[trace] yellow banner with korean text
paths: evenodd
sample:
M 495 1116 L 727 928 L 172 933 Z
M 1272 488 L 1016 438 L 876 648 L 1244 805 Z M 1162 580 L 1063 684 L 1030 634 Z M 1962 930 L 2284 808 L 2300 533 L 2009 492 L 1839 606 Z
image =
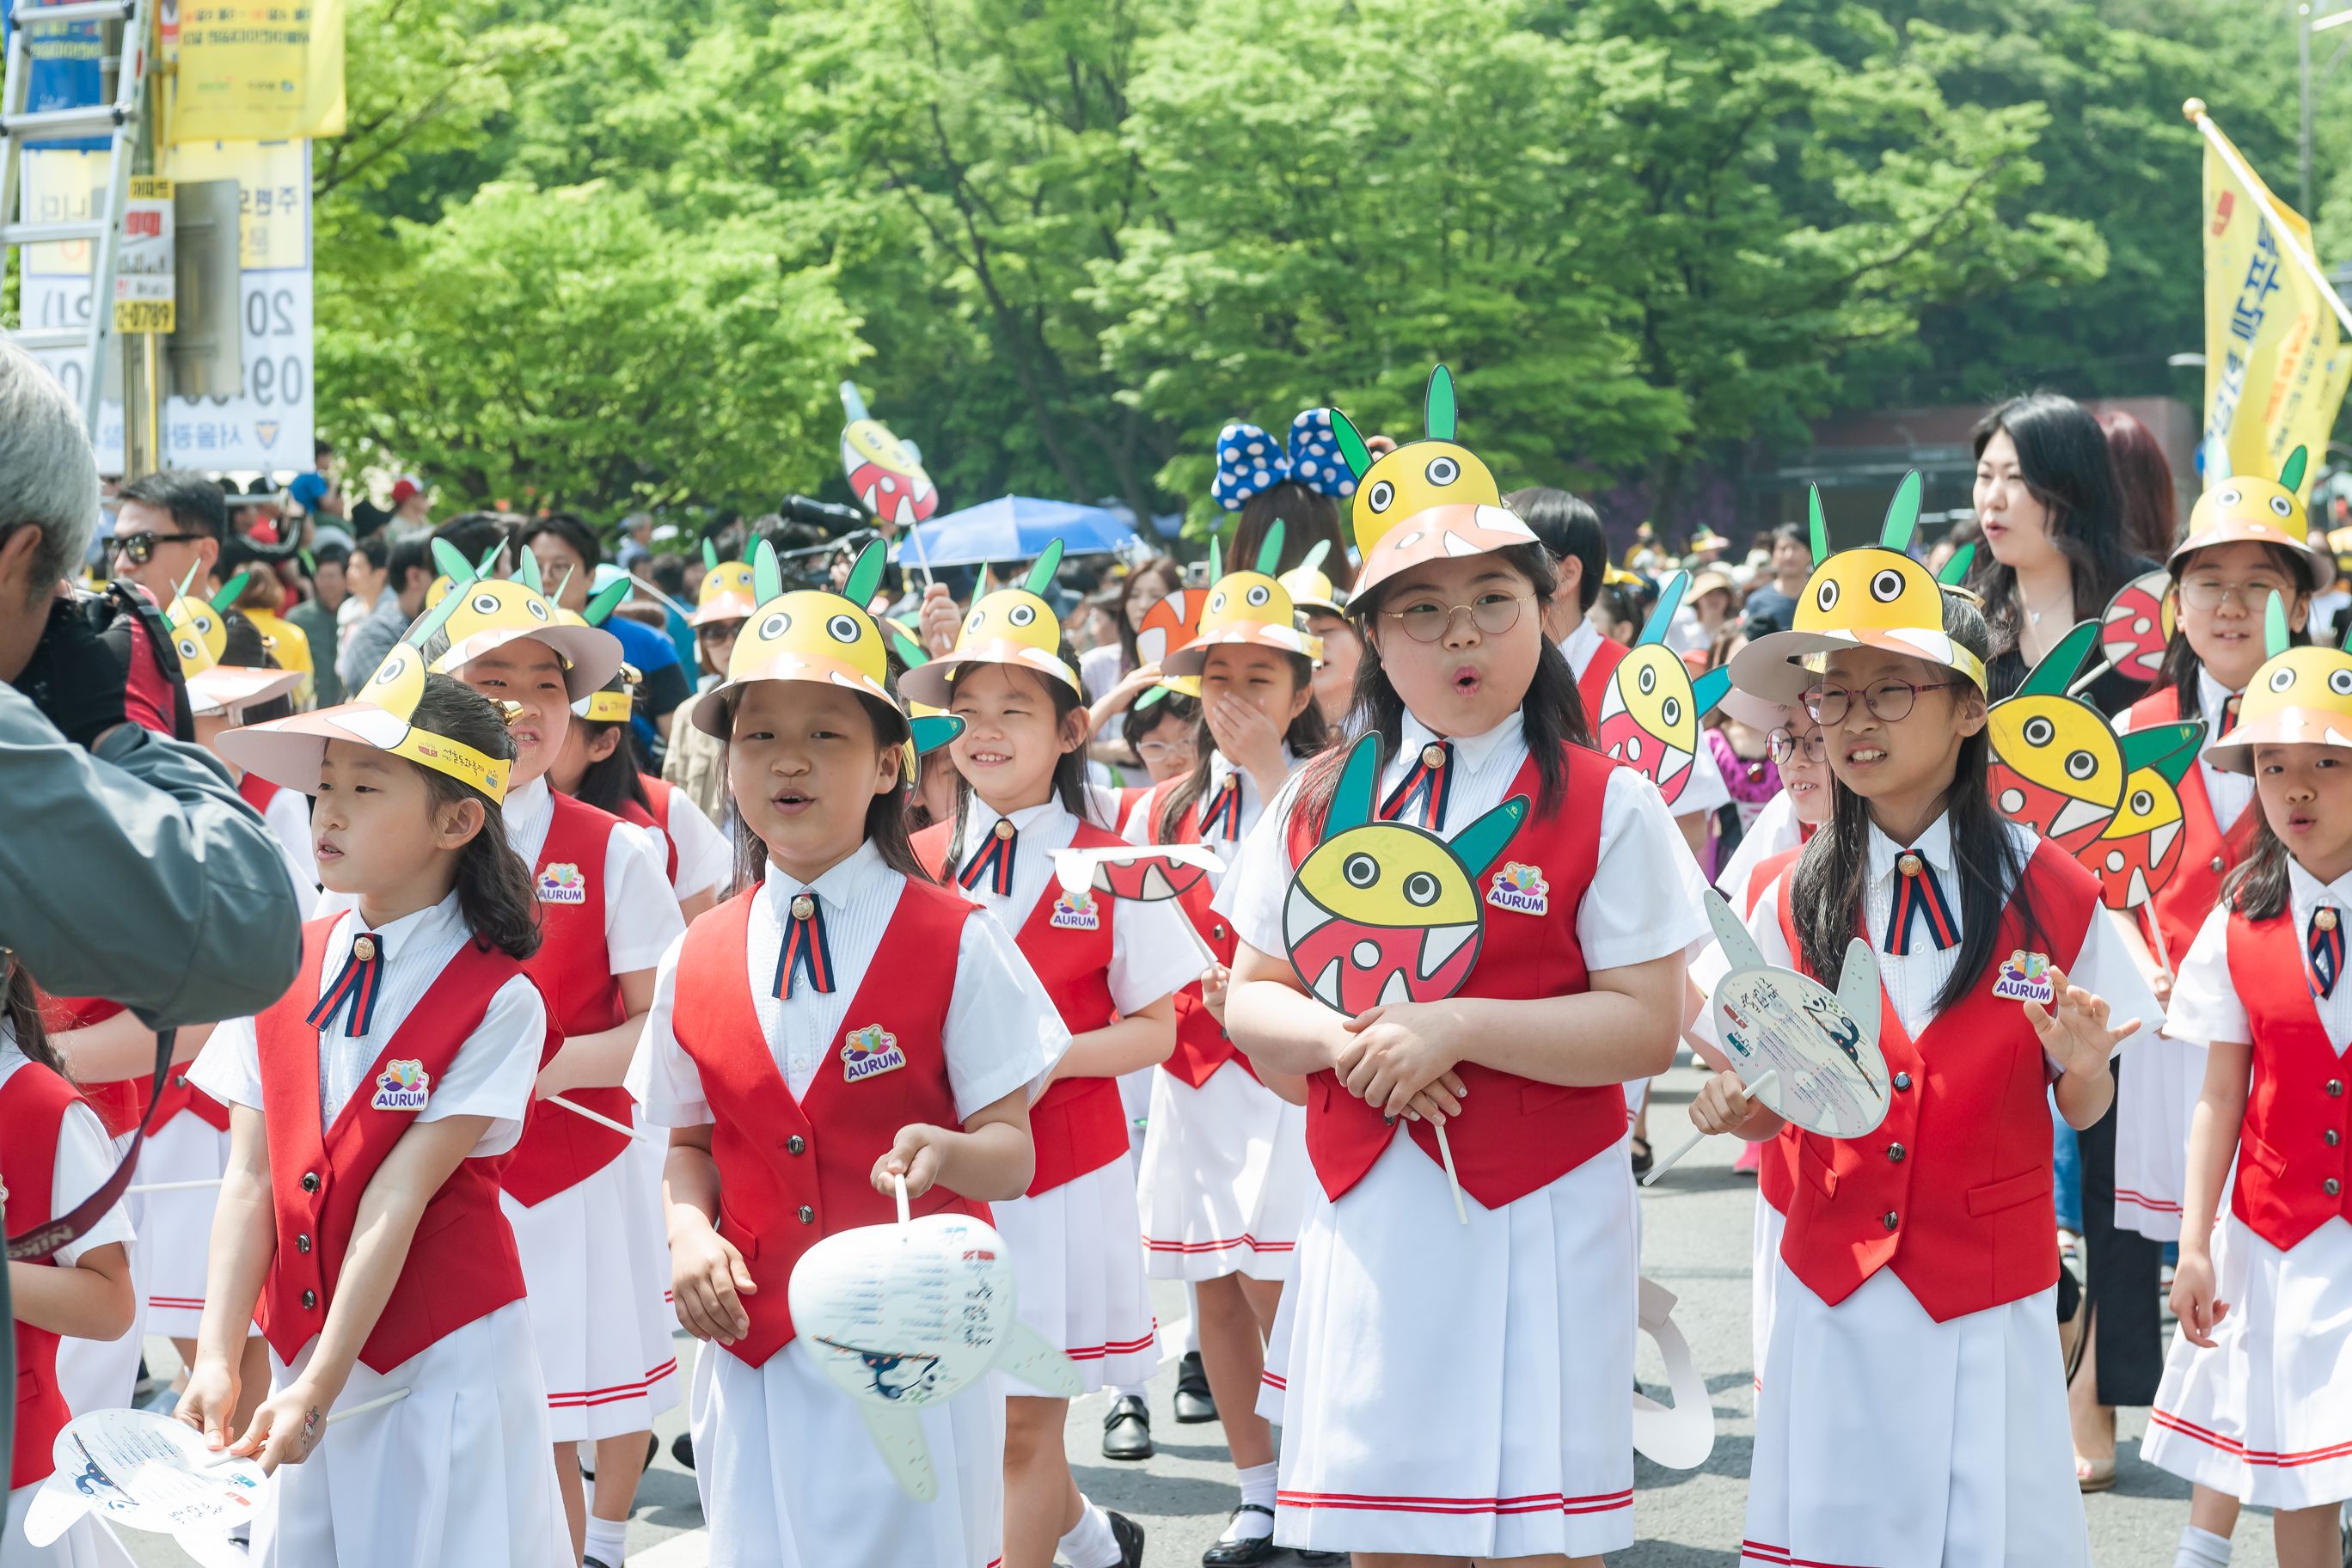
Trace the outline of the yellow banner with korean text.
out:
M 2205 426 L 2200 449 L 2203 483 L 2209 487 L 2228 473 L 2277 477 L 2293 449 L 2301 446 L 2313 456 L 2302 490 L 2306 500 L 2352 372 L 2352 348 L 2341 336 L 2335 304 L 2289 247 L 2315 259 L 2309 224 L 2271 193 L 2225 136 L 2205 121 L 2202 235 L 2206 300 Z M 2288 244 L 2263 210 L 2266 205 L 2287 233 Z
M 192 0 L 179 14 L 177 78 L 169 131 L 170 142 L 261 141 L 339 136 L 345 131 L 344 0 Z

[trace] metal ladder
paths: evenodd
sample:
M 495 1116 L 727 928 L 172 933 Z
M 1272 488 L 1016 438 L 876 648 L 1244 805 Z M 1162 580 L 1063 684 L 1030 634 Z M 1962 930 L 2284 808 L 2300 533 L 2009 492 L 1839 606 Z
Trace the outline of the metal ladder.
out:
M 26 351 L 76 349 L 87 352 L 84 404 L 86 430 L 95 445 L 106 380 L 106 354 L 114 342 L 113 300 L 122 236 L 122 223 L 148 70 L 149 6 L 152 0 L 78 0 L 69 4 L 45 5 L 17 0 L 6 47 L 5 78 L 0 78 L 0 267 L 10 249 L 44 243 L 96 240 L 98 247 L 87 328 L 6 332 L 0 335 Z M 26 27 L 90 21 L 124 22 L 115 98 L 111 103 L 26 113 L 32 62 Z M 112 135 L 108 180 L 101 213 L 85 221 L 44 224 L 14 221 L 22 192 L 26 142 L 100 135 Z

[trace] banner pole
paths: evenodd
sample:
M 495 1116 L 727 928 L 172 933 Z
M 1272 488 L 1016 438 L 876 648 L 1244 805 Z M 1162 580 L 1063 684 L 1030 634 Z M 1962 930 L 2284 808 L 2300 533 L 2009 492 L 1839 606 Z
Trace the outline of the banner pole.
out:
M 2347 334 L 2352 334 L 2352 313 L 2313 258 L 2300 244 L 2268 198 L 2266 186 L 2256 177 L 2208 114 L 2203 100 L 2192 98 L 2185 101 L 2182 112 L 2246 189 L 2285 252 L 2330 304 L 2340 325 Z

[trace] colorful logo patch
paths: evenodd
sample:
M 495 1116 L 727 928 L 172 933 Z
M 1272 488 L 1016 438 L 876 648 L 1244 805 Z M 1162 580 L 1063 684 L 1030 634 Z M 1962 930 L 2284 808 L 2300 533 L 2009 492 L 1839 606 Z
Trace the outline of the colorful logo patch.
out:
M 2001 967 L 1993 987 L 1992 994 L 2000 998 L 2035 1002 L 2046 1005 L 2054 1000 L 2054 984 L 2050 976 L 2050 961 L 2047 954 L 2014 950 Z
M 1099 913 L 1088 889 L 1066 889 L 1054 904 L 1049 923 L 1055 928 L 1091 931 L 1099 930 Z
M 1502 910 L 1540 916 L 1547 915 L 1549 888 L 1539 867 L 1511 861 L 1495 872 L 1485 901 L 1490 906 Z
M 578 866 L 573 863 L 555 863 L 548 866 L 536 879 L 537 894 L 543 903 L 581 904 L 586 900 L 585 882 Z
M 893 1037 L 877 1025 L 857 1029 L 846 1037 L 842 1053 L 845 1081 L 855 1083 L 879 1074 L 904 1068 L 908 1060 Z
M 377 1077 L 371 1104 L 373 1109 L 395 1111 L 417 1111 L 426 1107 L 431 1079 L 418 1059 L 398 1059 L 388 1062 L 385 1071 Z

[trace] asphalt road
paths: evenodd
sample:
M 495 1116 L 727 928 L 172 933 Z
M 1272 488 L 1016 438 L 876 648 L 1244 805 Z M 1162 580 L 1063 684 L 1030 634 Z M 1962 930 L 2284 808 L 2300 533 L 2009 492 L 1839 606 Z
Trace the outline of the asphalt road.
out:
M 1737 1568 L 1754 1417 L 1748 1258 L 1755 1184 L 1731 1173 L 1728 1140 L 1704 1145 L 1643 1194 L 1643 1273 L 1680 1298 L 1675 1315 L 1712 1391 L 1718 1436 L 1709 1461 L 1693 1472 L 1668 1471 L 1636 1458 L 1636 1545 L 1610 1560 L 1616 1568 Z M 1237 1497 L 1218 1425 L 1176 1426 L 1171 1409 L 1175 1367 L 1171 1358 L 1151 1387 L 1157 1454 L 1144 1464 L 1114 1463 L 1099 1457 L 1104 1395 L 1073 1405 L 1067 1443 L 1080 1487 L 1091 1499 L 1133 1517 L 1149 1533 L 1145 1561 L 1155 1568 L 1186 1568 L 1217 1538 Z M 2098 1568 L 2169 1564 L 2188 1513 L 2188 1485 L 2137 1458 L 2145 1413 L 2125 1412 L 2116 1489 L 2084 1500 Z M 685 1426 L 682 1407 L 658 1425 L 663 1451 L 640 1489 L 628 1540 L 636 1568 L 704 1568 L 707 1544 L 692 1477 L 669 1456 L 669 1439 Z M 1700 1077 L 1685 1067 L 1661 1079 L 1653 1098 L 1650 1132 L 1661 1152 L 1674 1148 L 1688 1130 L 1683 1111 Z M 2273 1562 L 2268 1512 L 2249 1509 L 2239 1525 L 2233 1561 L 2239 1568 Z M 138 1563 L 155 1565 L 190 1563 L 168 1538 L 125 1536 Z M 1636 1370 L 1654 1397 L 1666 1398 L 1664 1368 L 1645 1337 Z M 1181 1286 L 1156 1286 L 1156 1306 L 1164 1326 L 1189 1311 Z M 160 1370 L 173 1362 L 168 1342 L 151 1342 L 151 1365 Z M 696 1347 L 680 1335 L 681 1365 Z

